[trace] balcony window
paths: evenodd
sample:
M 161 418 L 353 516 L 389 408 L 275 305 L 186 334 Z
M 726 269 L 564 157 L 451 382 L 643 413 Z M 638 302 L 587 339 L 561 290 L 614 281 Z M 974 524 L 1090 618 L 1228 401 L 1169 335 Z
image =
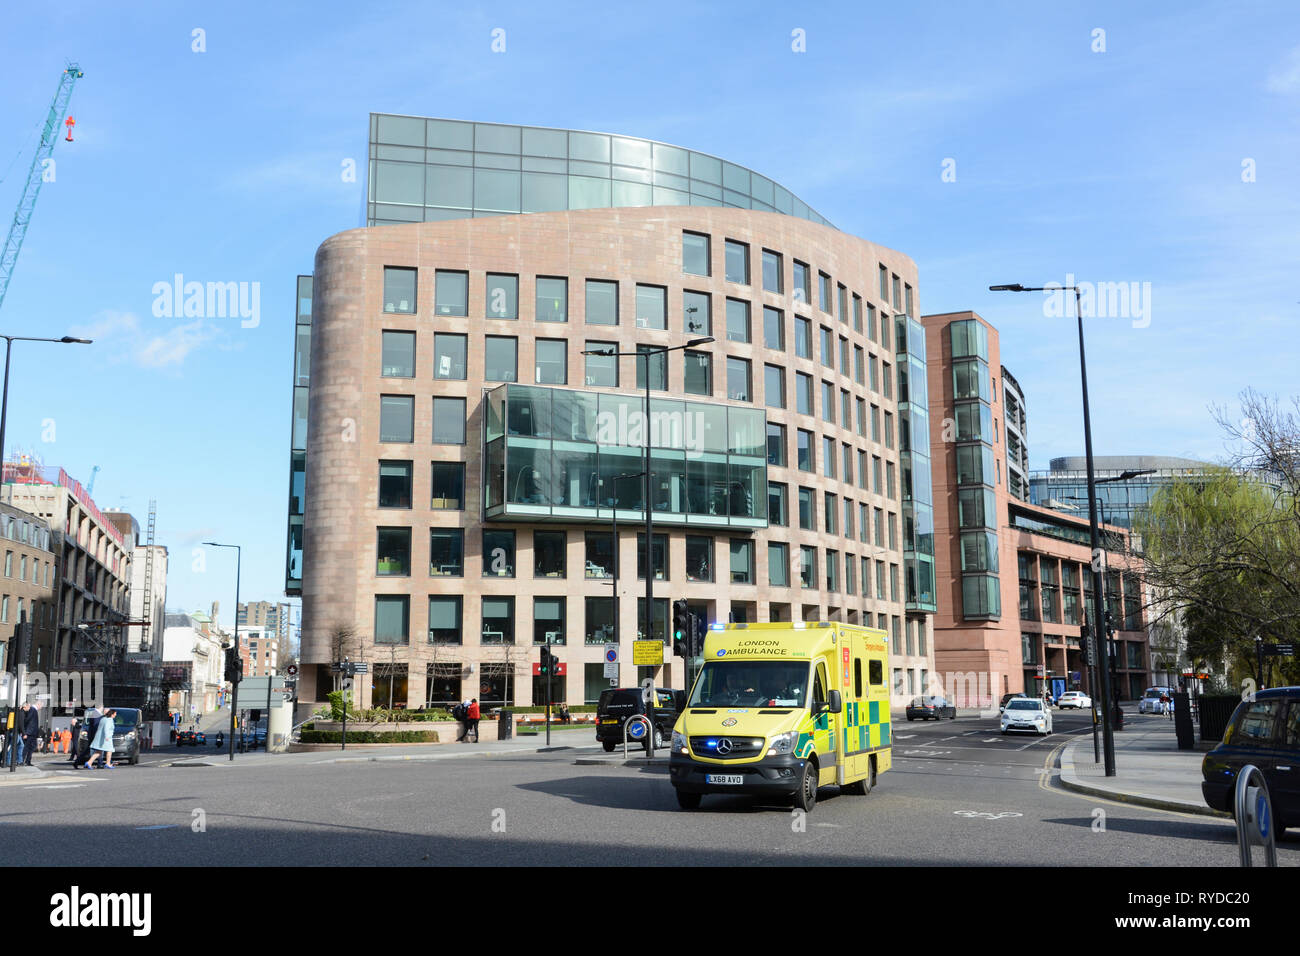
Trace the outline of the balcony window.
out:
M 384 269 L 384 313 L 414 314 L 416 310 L 416 288 L 417 270 L 410 268 L 386 267 Z

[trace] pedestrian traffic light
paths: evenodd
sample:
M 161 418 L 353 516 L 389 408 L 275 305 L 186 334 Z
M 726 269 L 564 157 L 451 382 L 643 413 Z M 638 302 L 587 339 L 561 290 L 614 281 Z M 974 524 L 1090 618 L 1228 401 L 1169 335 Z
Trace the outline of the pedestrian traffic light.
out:
M 690 638 L 693 616 L 685 599 L 681 599 L 673 602 L 673 654 L 680 656 L 687 656 L 687 645 Z

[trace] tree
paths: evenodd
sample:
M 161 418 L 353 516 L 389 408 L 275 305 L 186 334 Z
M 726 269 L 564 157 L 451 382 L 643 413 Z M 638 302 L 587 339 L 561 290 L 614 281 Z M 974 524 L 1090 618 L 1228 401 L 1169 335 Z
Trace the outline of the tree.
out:
M 340 622 L 331 626 L 329 632 L 329 642 L 331 654 L 331 662 L 340 662 L 346 657 L 354 660 L 360 659 L 362 647 L 358 630 L 354 624 Z M 341 682 L 343 675 L 335 673 L 333 677 L 333 690 L 341 690 Z
M 1152 620 L 1177 619 L 1182 627 L 1190 661 L 1219 660 L 1250 673 L 1254 671 L 1256 636 L 1269 643 L 1293 643 L 1300 640 L 1300 418 L 1273 400 L 1248 391 L 1241 396 L 1242 418 L 1235 423 L 1223 409 L 1215 412 L 1216 419 L 1237 448 L 1225 467 L 1177 480 L 1154 494 L 1147 511 L 1136 523 L 1143 542 L 1147 578 L 1157 596 Z M 1283 671 L 1296 677 L 1295 659 L 1283 662 Z M 1292 401 L 1300 412 L 1300 398 Z

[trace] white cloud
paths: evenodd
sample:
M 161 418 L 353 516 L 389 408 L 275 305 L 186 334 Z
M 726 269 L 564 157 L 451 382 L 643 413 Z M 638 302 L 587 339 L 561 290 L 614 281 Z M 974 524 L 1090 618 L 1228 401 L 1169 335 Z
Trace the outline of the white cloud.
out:
M 108 311 L 98 314 L 88 325 L 74 327 L 71 331 L 74 336 L 91 339 L 106 348 L 104 352 L 110 362 L 130 362 L 145 368 L 162 369 L 181 366 L 190 354 L 204 345 L 224 337 L 226 333 L 215 325 L 202 319 L 171 327 L 159 333 L 143 329 L 140 320 L 134 313 Z
M 1266 83 L 1266 88 L 1271 92 L 1285 94 L 1300 93 L 1300 45 L 1291 50 L 1282 64 L 1271 72 Z

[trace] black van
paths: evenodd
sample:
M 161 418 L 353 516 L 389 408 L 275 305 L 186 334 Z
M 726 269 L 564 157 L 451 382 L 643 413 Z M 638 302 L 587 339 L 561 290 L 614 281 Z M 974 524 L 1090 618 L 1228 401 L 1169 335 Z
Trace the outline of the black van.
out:
M 639 687 L 611 688 L 602 692 L 598 702 L 596 736 L 606 752 L 613 752 L 617 746 L 623 743 L 623 723 L 634 714 L 644 714 L 650 718 L 653 726 L 653 746 L 660 750 L 670 738 L 674 726 L 686 703 L 686 691 L 663 688 L 655 688 L 656 706 L 647 710 L 642 699 L 643 690 Z
M 1202 792 L 1206 804 L 1214 809 L 1232 812 L 1237 774 L 1245 764 L 1252 764 L 1261 771 L 1267 783 L 1278 833 L 1289 827 L 1300 827 L 1300 686 L 1259 690 L 1254 696 L 1238 705 L 1219 744 L 1206 754 L 1202 763 Z
M 113 759 L 134 765 L 139 763 L 142 712 L 139 708 L 115 707 L 113 743 L 114 750 Z M 104 707 L 101 712 L 111 708 Z

